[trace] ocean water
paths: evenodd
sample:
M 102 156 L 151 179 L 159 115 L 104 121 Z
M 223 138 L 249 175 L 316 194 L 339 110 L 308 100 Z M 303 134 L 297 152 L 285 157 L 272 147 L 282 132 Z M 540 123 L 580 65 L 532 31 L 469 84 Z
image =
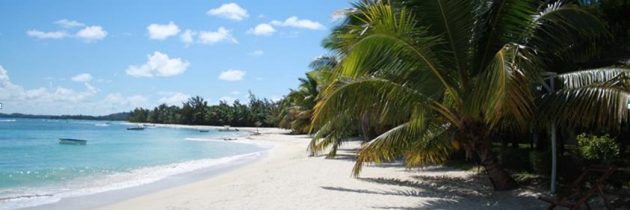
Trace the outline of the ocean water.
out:
M 133 126 L 125 122 L 113 122 L 69 120 L 22 119 L 0 119 L 0 209 L 11 209 L 32 206 L 54 202 L 66 197 L 78 196 L 140 185 L 154 182 L 169 176 L 245 159 L 256 159 L 265 148 L 257 145 L 222 141 L 221 139 L 228 136 L 247 135 L 243 132 L 220 132 L 211 128 L 209 132 L 201 132 L 193 129 L 150 127 L 142 131 L 130 131 L 125 128 Z M 58 138 L 73 138 L 89 140 L 87 145 L 65 145 L 59 144 Z

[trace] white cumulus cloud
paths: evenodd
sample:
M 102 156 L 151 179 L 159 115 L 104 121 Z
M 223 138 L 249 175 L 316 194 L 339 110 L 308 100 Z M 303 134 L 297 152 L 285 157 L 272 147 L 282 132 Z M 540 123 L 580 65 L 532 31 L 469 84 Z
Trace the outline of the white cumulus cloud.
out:
M 74 20 L 62 19 L 54 22 L 54 24 L 55 24 L 61 27 L 66 28 L 70 28 L 81 27 L 85 26 L 85 24 Z
M 240 21 L 248 17 L 249 16 L 247 10 L 246 10 L 235 3 L 226 3 L 228 4 L 224 4 L 217 8 L 211 9 L 207 12 L 207 15 L 216 16 L 233 20 Z
M 166 96 L 160 98 L 158 101 L 160 104 L 175 105 L 180 105 L 189 98 L 192 96 L 183 93 L 177 92 L 166 92 L 168 93 L 163 93 L 161 94 Z
M 57 31 L 45 32 L 37 30 L 30 30 L 26 32 L 28 36 L 40 39 L 62 39 L 68 36 L 68 34 L 64 31 Z
M 40 105 L 45 105 L 48 112 L 68 112 L 73 110 L 67 108 L 79 103 L 85 103 L 100 91 L 86 82 L 84 90 L 76 90 L 63 87 L 49 88 L 42 87 L 31 89 L 27 89 L 19 85 L 12 83 L 7 70 L 0 66 L 0 101 L 6 102 L 3 108 L 7 110 L 7 112 L 27 112 L 44 111 Z
M 228 81 L 237 81 L 242 80 L 246 73 L 245 71 L 233 69 L 231 69 L 221 72 L 218 78 L 218 79 Z
M 127 74 L 134 77 L 168 77 L 175 76 L 181 74 L 186 71 L 186 70 L 190 64 L 188 61 L 183 60 L 180 58 L 169 58 L 169 56 L 157 51 L 152 54 L 147 55 L 147 62 L 139 66 L 133 65 L 129 66 L 126 71 Z
M 186 29 L 180 36 L 180 40 L 184 43 L 188 45 L 193 43 L 194 41 L 194 37 L 197 33 L 189 29 Z
M 314 30 L 319 30 L 324 29 L 324 27 L 321 23 L 314 21 L 306 19 L 300 19 L 296 16 L 292 16 L 283 21 L 275 20 L 271 21 L 271 24 L 275 26 L 290 27 L 307 29 Z
M 255 26 L 255 27 L 248 30 L 248 33 L 253 34 L 259 36 L 267 36 L 272 35 L 275 31 L 275 30 L 272 25 L 266 23 L 262 23 Z
M 88 82 L 92 80 L 94 78 L 88 73 L 83 73 L 76 75 L 70 79 L 72 79 L 72 81 L 79 82 Z
M 89 26 L 82 29 L 76 33 L 76 37 L 77 37 L 84 40 L 84 41 L 89 42 L 101 40 L 105 38 L 107 36 L 108 32 L 104 30 L 101 26 Z
M 223 27 L 219 27 L 216 31 L 200 31 L 198 37 L 200 43 L 205 44 L 212 44 L 223 41 L 229 41 L 233 43 L 238 43 L 238 41 L 232 36 L 230 31 Z
M 147 28 L 148 34 L 149 32 L 149 37 L 150 39 L 159 40 L 163 40 L 171 36 L 173 36 L 177 35 L 180 31 L 179 27 L 173 22 L 172 21 L 167 24 L 150 24 Z

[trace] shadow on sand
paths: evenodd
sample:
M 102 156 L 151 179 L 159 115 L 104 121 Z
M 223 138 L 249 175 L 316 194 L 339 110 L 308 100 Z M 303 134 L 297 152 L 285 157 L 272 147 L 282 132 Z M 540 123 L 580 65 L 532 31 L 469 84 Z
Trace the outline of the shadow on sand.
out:
M 350 188 L 341 186 L 321 186 L 322 189 L 351 193 L 375 194 L 393 196 L 407 196 L 418 197 L 421 203 L 417 206 L 373 206 L 373 208 L 380 209 L 545 209 L 546 205 L 525 189 L 503 192 L 497 192 L 493 191 L 487 178 L 483 175 L 475 175 L 463 178 L 462 177 L 440 176 L 414 175 L 404 180 L 400 179 L 377 177 L 370 177 L 356 178 L 361 181 L 385 185 L 399 186 L 401 187 L 388 188 L 391 190 L 381 190 Z M 338 156 L 332 159 L 339 160 L 355 161 L 354 150 L 339 150 Z M 430 172 L 439 174 L 452 171 L 452 168 L 444 167 L 430 167 L 420 170 L 424 172 Z M 368 166 L 371 167 L 398 167 L 401 171 L 405 169 L 399 161 L 394 163 Z

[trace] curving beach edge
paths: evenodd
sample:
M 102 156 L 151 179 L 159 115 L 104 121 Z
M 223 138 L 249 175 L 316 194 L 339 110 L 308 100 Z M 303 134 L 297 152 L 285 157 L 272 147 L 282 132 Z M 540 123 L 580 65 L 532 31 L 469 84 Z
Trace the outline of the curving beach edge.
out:
M 471 171 L 440 167 L 428 168 L 421 170 L 407 170 L 397 163 L 366 167 L 359 177 L 351 177 L 351 170 L 354 163 L 352 152 L 359 148 L 359 142 L 351 142 L 343 146 L 335 159 L 327 159 L 323 156 L 309 157 L 306 149 L 310 138 L 305 135 L 288 135 L 288 131 L 274 128 L 260 128 L 260 135 L 239 138 L 235 141 L 273 145 L 268 154 L 259 160 L 224 173 L 195 182 L 153 192 L 103 206 L 98 209 L 284 209 L 467 209 L 540 209 L 545 205 L 536 199 L 537 193 L 527 189 L 505 192 L 495 192 L 491 189 L 483 176 Z M 241 128 L 254 132 L 256 128 Z

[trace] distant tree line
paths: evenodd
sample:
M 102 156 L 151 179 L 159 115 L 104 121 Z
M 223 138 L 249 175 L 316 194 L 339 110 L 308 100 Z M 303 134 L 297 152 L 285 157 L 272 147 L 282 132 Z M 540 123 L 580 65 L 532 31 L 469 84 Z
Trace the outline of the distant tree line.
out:
M 86 120 L 94 120 L 117 121 L 122 121 L 127 120 L 129 116 L 129 112 L 120 112 L 122 113 L 117 113 L 106 115 L 99 116 L 81 115 L 40 115 L 26 114 L 16 113 L 8 114 L 0 113 L 0 118 L 15 118 L 38 119 L 63 119 Z
M 278 125 L 277 113 L 280 105 L 268 99 L 260 99 L 250 93 L 249 99 L 249 103 L 243 104 L 238 100 L 234 101 L 231 105 L 222 100 L 218 105 L 210 105 L 202 98 L 198 96 L 190 98 L 180 106 L 162 104 L 152 109 L 136 108 L 129 115 L 127 120 L 131 122 L 144 122 L 149 123 L 172 124 L 205 125 L 213 125 L 220 126 L 224 125 L 237 126 L 248 126 L 252 127 L 259 126 L 269 127 Z

